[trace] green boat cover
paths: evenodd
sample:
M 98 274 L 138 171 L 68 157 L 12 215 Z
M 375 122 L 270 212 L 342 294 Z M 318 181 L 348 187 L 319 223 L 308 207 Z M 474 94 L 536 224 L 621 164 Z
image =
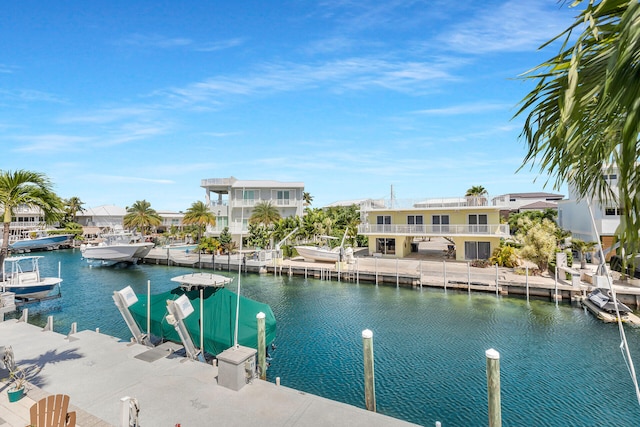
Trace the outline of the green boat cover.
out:
M 234 338 L 237 298 L 237 294 L 224 288 L 209 287 L 203 290 L 204 331 L 204 348 L 207 353 L 215 356 L 234 345 Z M 167 301 L 178 299 L 181 295 L 186 294 L 194 308 L 194 312 L 186 318 L 184 322 L 196 347 L 200 345 L 200 299 L 199 290 L 186 291 L 179 287 L 168 292 L 150 296 L 151 316 L 151 334 L 166 340 L 180 343 L 180 338 L 174 327 L 167 322 Z M 240 301 L 240 314 L 238 322 L 238 343 L 243 346 L 257 349 L 257 322 L 256 315 L 260 312 L 265 313 L 265 323 L 266 345 L 270 345 L 274 341 L 276 333 L 276 320 L 270 306 L 241 296 Z M 137 295 L 139 301 L 129 307 L 130 312 L 142 331 L 147 331 L 147 294 Z

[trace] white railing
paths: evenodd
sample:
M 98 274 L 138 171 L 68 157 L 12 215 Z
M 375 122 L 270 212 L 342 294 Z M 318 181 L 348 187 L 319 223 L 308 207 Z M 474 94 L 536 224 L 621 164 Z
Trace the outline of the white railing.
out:
M 358 227 L 358 233 L 363 235 L 384 234 L 390 235 L 394 234 L 398 235 L 429 236 L 433 236 L 470 235 L 488 235 L 509 236 L 509 228 L 508 224 L 494 224 L 478 225 L 462 224 L 458 225 L 454 224 L 444 225 L 408 225 L 404 224 L 384 225 L 360 224 Z
M 478 197 L 472 196 L 467 197 L 438 198 L 428 199 L 380 199 L 363 202 L 360 206 L 362 210 L 370 211 L 396 209 L 420 209 L 478 207 L 487 207 L 492 205 L 488 196 L 482 196 Z

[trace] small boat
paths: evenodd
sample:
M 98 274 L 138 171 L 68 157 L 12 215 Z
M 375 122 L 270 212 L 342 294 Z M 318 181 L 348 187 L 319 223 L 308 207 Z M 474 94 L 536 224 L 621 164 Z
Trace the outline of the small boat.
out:
M 334 262 L 346 261 L 353 258 L 353 248 L 344 248 L 344 243 L 348 229 L 345 229 L 341 244 L 335 248 L 331 248 L 327 245 L 319 246 L 296 246 L 294 247 L 300 256 L 301 256 L 307 261 Z M 336 237 L 328 236 L 323 236 L 324 238 L 331 239 L 336 239 Z
M 119 263 L 136 263 L 141 259 L 147 256 L 154 246 L 154 242 L 140 242 L 141 237 L 133 233 L 121 231 L 102 234 L 100 241 L 94 244 L 83 244 L 80 248 L 82 257 L 87 260 L 89 264 L 94 265 L 110 266 Z
M 176 329 L 167 321 L 167 301 L 176 299 L 185 294 L 194 308 L 194 312 L 183 321 L 193 341 L 197 343 L 200 339 L 200 292 L 202 291 L 202 298 L 204 333 L 203 339 L 205 353 L 215 356 L 233 346 L 234 340 L 237 294 L 225 288 L 225 285 L 231 283 L 232 279 L 221 275 L 208 273 L 195 273 L 175 277 L 170 280 L 180 284 L 177 288 L 160 294 L 150 295 L 151 335 L 160 340 L 182 343 Z M 256 320 L 256 315 L 261 312 L 265 314 L 265 324 L 266 346 L 271 345 L 275 339 L 276 331 L 276 320 L 270 305 L 240 296 L 238 327 L 238 344 L 246 347 L 257 348 L 258 342 Z M 131 315 L 141 330 L 147 331 L 147 295 L 138 294 L 138 301 L 129 307 Z
M 48 277 L 41 277 L 38 262 L 44 256 L 21 256 L 19 257 L 9 257 L 4 260 L 2 272 L 2 279 L 0 286 L 3 292 L 10 292 L 14 293 L 16 298 L 25 299 L 42 299 L 51 295 L 56 288 L 60 291 L 59 285 L 62 281 L 62 278 Z
M 592 291 L 591 291 L 583 301 L 583 305 L 589 309 L 592 313 L 605 322 L 613 322 L 617 321 L 616 307 L 616 303 L 612 297 L 611 292 L 607 289 L 596 288 Z M 632 314 L 632 310 L 621 302 L 617 301 L 618 312 L 622 321 L 624 321 Z
M 24 238 L 9 243 L 9 250 L 14 253 L 16 252 L 20 253 L 41 250 L 55 250 L 64 245 L 68 245 L 73 238 L 74 234 L 51 234 L 46 230 L 37 230 L 33 231 L 27 231 L 23 232 Z

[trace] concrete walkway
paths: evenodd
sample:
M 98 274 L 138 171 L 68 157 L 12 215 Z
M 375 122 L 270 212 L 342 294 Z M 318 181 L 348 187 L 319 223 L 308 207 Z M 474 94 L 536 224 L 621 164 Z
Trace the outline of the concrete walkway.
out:
M 36 401 L 47 394 L 69 394 L 73 408 L 78 411 L 78 426 L 119 426 L 120 414 L 120 398 L 127 396 L 136 397 L 140 407 L 140 425 L 159 427 L 224 425 L 235 426 L 408 426 L 412 424 L 359 408 L 256 379 L 236 392 L 217 385 L 217 367 L 192 361 L 167 352 L 166 356 L 157 358 L 137 358 L 150 349 L 142 345 L 119 341 L 115 338 L 92 331 L 81 331 L 69 337 L 15 320 L 0 322 L 0 345 L 12 346 L 17 364 L 33 373 L 28 377 L 31 384 L 26 397 L 15 403 L 9 403 L 5 391 L 8 385 L 0 382 L 0 427 L 29 425 L 29 408 Z M 0 369 L 0 378 L 7 378 L 8 372 Z

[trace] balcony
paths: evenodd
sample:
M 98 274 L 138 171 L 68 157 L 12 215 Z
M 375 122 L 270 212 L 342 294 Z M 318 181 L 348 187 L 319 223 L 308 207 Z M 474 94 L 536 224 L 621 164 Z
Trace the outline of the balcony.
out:
M 480 225 L 460 224 L 436 225 L 425 225 L 389 224 L 385 225 L 369 224 L 360 224 L 358 227 L 358 234 L 365 235 L 377 235 L 418 236 L 434 237 L 439 236 L 474 236 L 478 235 L 504 237 L 509 237 L 509 228 L 508 224 L 484 224 Z

